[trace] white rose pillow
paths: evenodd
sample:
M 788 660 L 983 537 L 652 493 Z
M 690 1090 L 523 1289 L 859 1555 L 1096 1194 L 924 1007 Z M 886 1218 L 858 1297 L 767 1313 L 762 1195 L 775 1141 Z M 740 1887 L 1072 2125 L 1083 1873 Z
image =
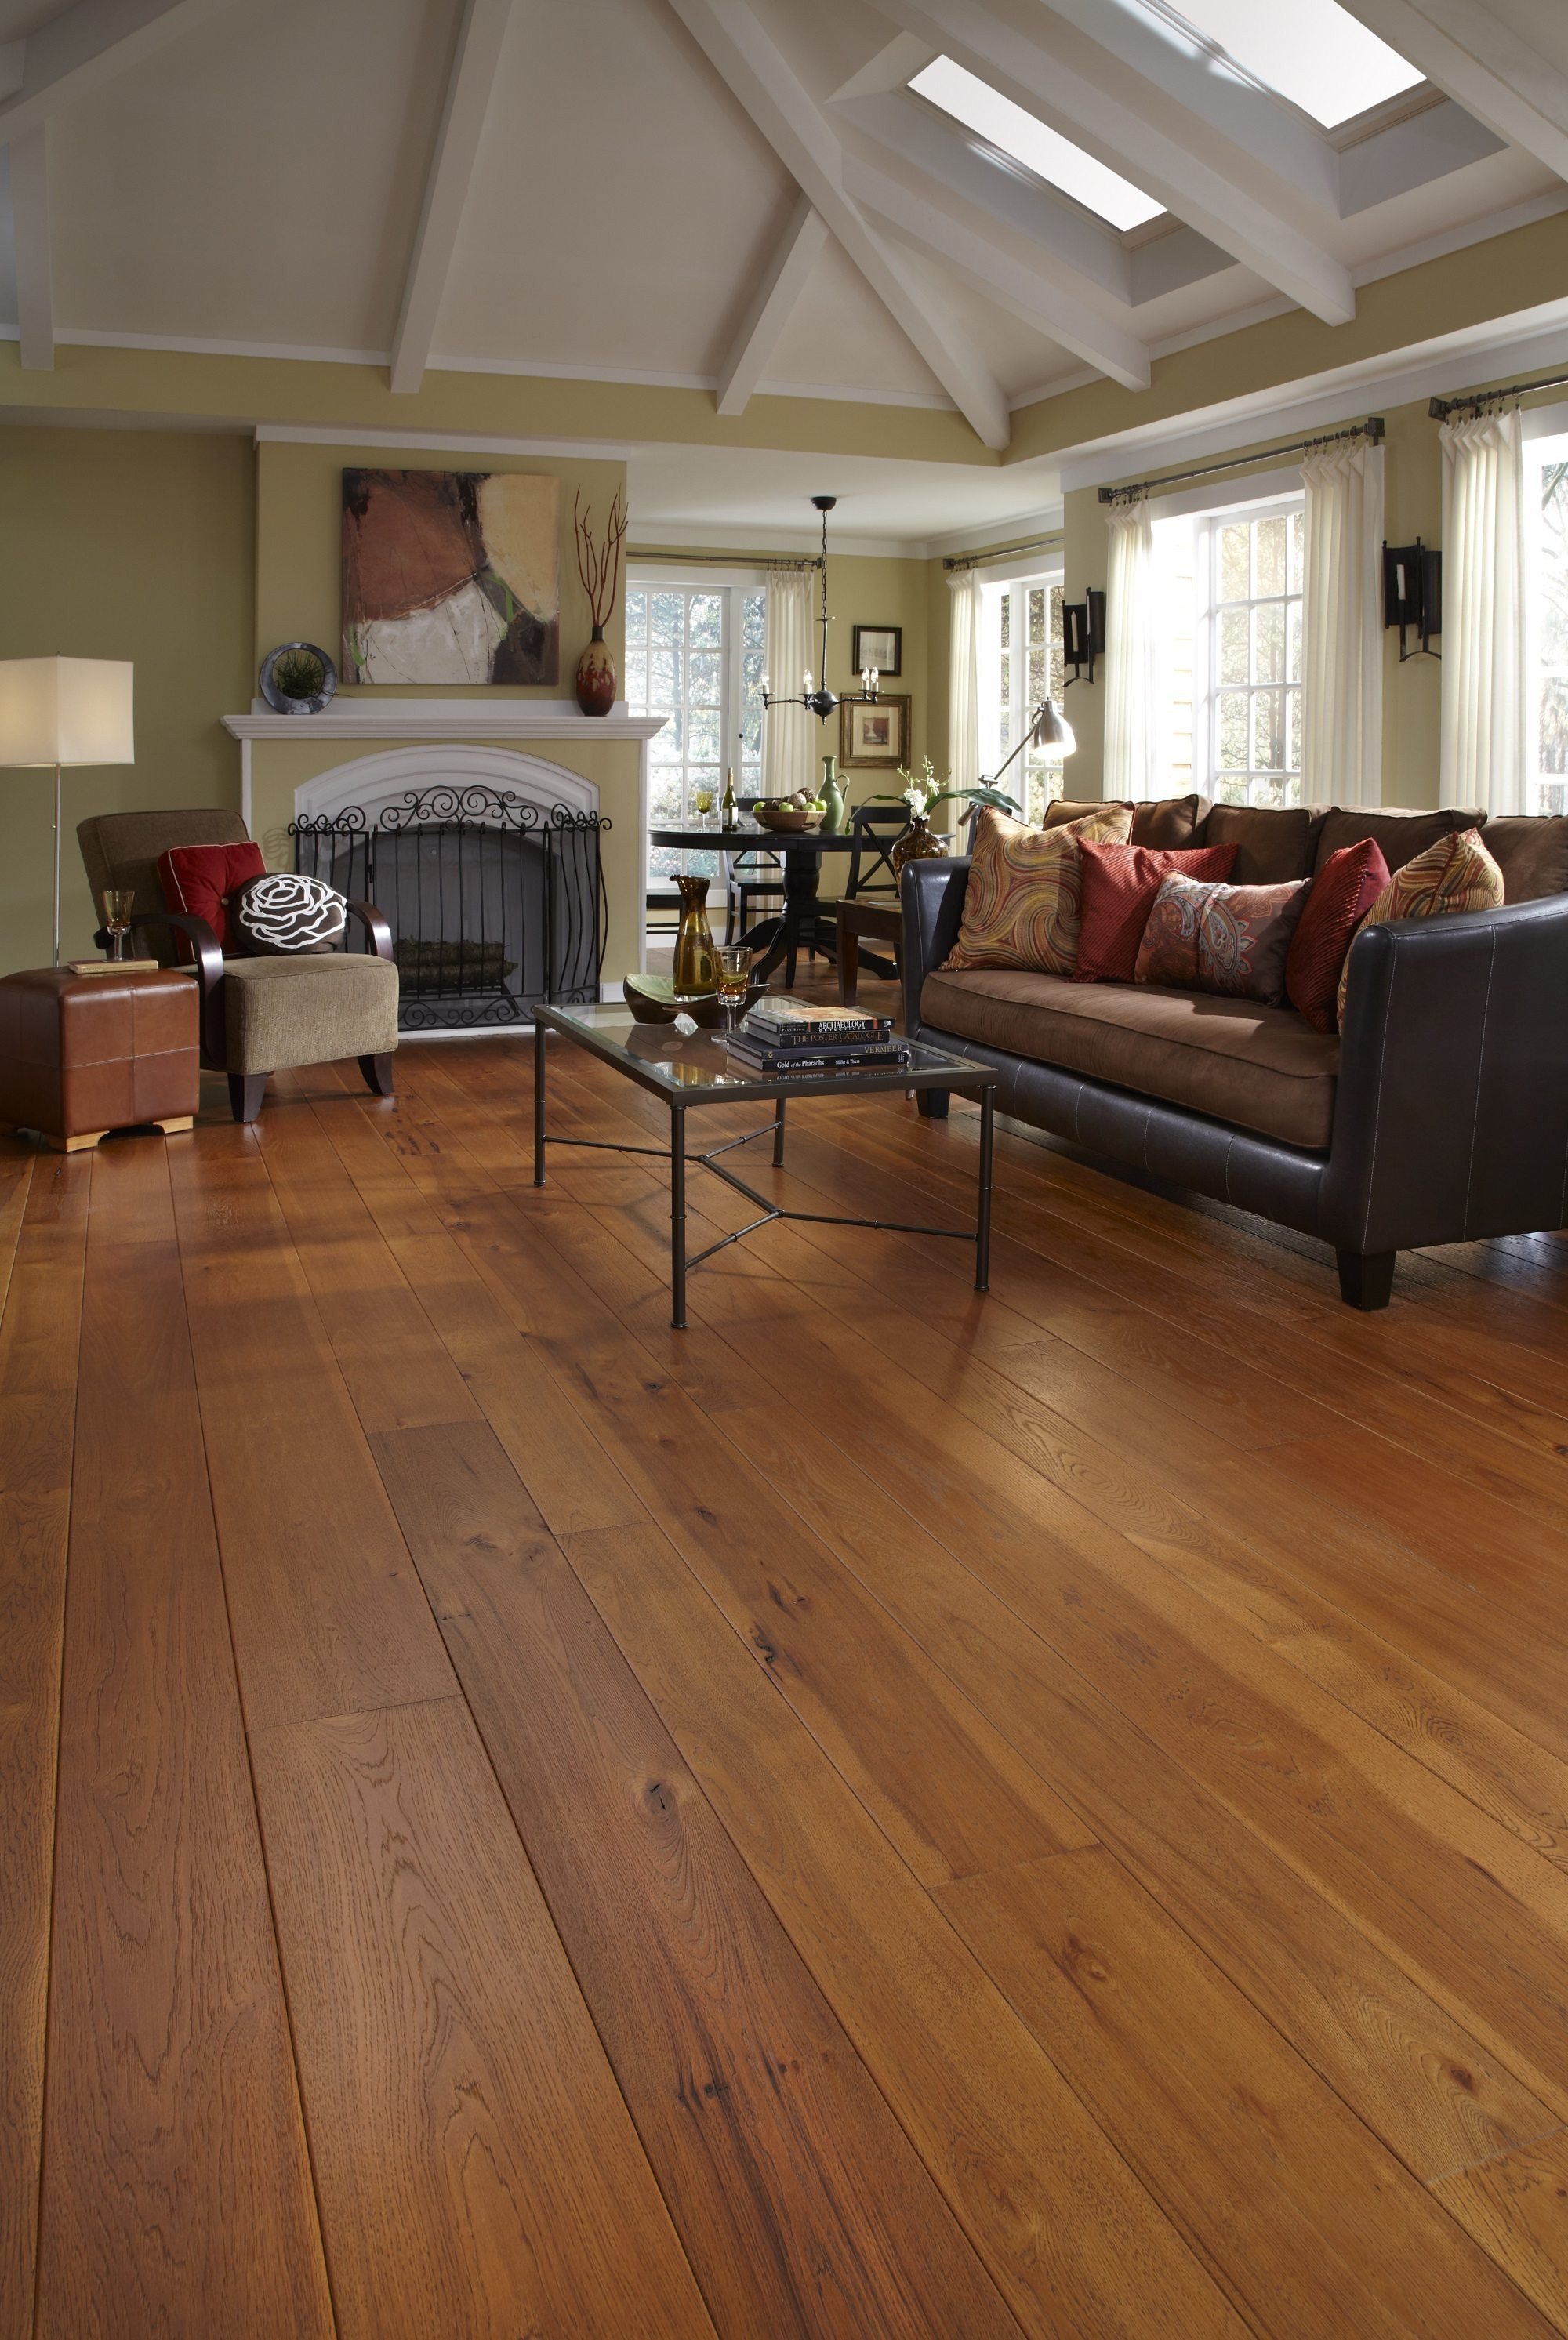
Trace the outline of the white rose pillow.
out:
M 227 909 L 233 944 L 243 956 L 276 956 L 328 952 L 341 946 L 346 927 L 347 897 L 322 880 L 293 872 L 268 872 L 249 879 L 228 897 Z

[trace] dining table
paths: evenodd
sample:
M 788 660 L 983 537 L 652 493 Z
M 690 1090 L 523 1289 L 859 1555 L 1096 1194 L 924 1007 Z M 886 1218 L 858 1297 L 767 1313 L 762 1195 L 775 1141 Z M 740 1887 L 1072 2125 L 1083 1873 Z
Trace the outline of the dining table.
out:
M 783 961 L 787 988 L 794 984 L 797 957 L 801 948 L 822 948 L 831 957 L 836 950 L 834 921 L 820 899 L 820 875 L 825 856 L 854 852 L 858 840 L 852 828 L 831 834 L 819 829 L 769 829 L 743 816 L 737 825 L 725 828 L 719 818 L 690 820 L 678 827 L 654 827 L 649 832 L 652 847 L 686 852 L 717 852 L 728 858 L 759 851 L 778 856 L 781 865 L 782 908 L 778 916 L 762 918 L 737 939 L 755 952 L 754 980 L 763 983 Z

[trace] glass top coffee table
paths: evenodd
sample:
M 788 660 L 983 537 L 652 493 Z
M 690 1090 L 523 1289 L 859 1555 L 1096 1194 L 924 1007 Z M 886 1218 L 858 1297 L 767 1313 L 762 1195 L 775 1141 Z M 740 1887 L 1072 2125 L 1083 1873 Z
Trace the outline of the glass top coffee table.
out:
M 976 1250 L 975 1290 L 988 1290 L 994 1074 L 988 1067 L 922 1044 L 909 1044 L 905 1062 L 891 1066 L 839 1070 L 772 1079 L 748 1072 L 728 1055 L 722 1034 L 704 1029 L 685 1036 L 670 1024 L 642 1024 L 620 1006 L 540 1006 L 535 1008 L 534 1185 L 545 1185 L 547 1146 L 566 1145 L 666 1157 L 664 1147 L 546 1135 L 546 1040 L 554 1031 L 665 1102 L 670 1110 L 671 1325 L 685 1325 L 687 1273 L 758 1228 L 780 1220 L 871 1228 L 972 1242 Z M 787 1209 L 754 1190 L 717 1157 L 771 1135 L 773 1167 L 784 1166 L 785 1099 L 953 1088 L 978 1092 L 981 1112 L 976 1222 L 972 1228 L 943 1227 Z M 685 1242 L 685 1173 L 689 1163 L 706 1168 L 754 1205 L 759 1215 L 689 1258 Z M 686 1113 L 704 1106 L 745 1105 L 754 1100 L 773 1106 L 771 1116 L 759 1126 L 701 1153 L 687 1154 Z

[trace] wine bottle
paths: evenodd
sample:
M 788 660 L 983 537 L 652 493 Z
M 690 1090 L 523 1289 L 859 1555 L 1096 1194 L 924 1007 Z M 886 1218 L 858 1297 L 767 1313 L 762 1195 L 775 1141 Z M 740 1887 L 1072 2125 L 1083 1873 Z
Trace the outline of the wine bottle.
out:
M 726 782 L 721 808 L 721 822 L 724 828 L 733 828 L 739 826 L 739 809 L 735 788 L 733 768 L 728 768 Z

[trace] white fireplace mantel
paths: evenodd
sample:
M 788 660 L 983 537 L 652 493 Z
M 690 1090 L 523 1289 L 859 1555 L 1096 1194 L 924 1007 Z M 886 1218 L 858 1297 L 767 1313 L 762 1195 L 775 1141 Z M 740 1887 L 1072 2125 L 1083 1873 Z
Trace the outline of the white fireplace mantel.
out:
M 282 715 L 256 702 L 249 712 L 223 716 L 223 725 L 237 740 L 300 739 L 320 736 L 345 739 L 559 739 L 576 736 L 649 740 L 664 726 L 664 716 L 633 717 L 620 701 L 608 717 L 585 717 L 572 701 L 454 699 L 338 699 L 316 715 Z

